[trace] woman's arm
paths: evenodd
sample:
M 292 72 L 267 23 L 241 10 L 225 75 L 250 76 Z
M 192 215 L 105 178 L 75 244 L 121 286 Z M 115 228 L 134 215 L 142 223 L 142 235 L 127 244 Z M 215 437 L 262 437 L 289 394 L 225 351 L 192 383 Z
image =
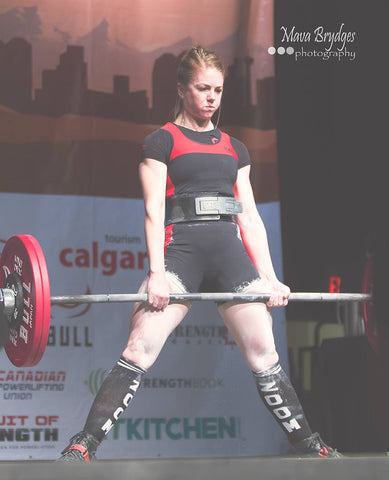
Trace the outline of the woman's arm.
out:
M 249 177 L 250 171 L 249 165 L 238 170 L 238 177 L 234 189 L 236 199 L 242 203 L 243 209 L 242 213 L 238 214 L 237 219 L 243 242 L 248 253 L 259 273 L 264 285 L 268 286 L 273 296 L 268 302 L 268 306 L 287 305 L 287 298 L 290 293 L 290 289 L 278 280 L 272 263 L 265 226 L 258 212 L 255 202 Z
M 139 171 L 140 179 L 143 191 L 145 210 L 145 231 L 146 245 L 148 253 L 150 271 L 148 285 L 148 303 L 154 307 L 163 310 L 167 305 L 169 301 L 169 288 L 167 279 L 165 274 L 164 253 L 165 231 L 164 227 L 165 209 L 165 197 L 167 168 L 165 164 L 156 160 L 147 158 L 139 165 Z

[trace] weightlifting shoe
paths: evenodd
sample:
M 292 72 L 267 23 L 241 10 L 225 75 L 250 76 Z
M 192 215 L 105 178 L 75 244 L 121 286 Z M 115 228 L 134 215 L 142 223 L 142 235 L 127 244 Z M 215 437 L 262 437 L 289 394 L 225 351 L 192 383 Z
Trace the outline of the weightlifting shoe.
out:
M 297 443 L 292 445 L 296 451 L 298 456 L 305 458 L 342 458 L 343 456 L 335 449 L 326 444 L 320 437 L 319 433 L 313 433 L 313 434 Z
M 85 462 L 89 463 L 95 459 L 95 453 L 98 446 L 100 442 L 93 436 L 84 431 L 81 431 L 70 439 L 69 445 L 61 452 L 61 457 L 56 461 L 65 462 Z

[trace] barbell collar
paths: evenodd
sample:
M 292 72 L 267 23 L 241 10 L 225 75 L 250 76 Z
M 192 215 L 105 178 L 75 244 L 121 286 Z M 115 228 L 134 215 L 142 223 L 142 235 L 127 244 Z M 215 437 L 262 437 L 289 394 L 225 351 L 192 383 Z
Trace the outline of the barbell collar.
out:
M 0 314 L 8 318 L 6 319 L 10 319 L 15 309 L 16 302 L 15 295 L 13 291 L 14 290 L 9 289 L 5 288 L 7 289 L 0 289 Z

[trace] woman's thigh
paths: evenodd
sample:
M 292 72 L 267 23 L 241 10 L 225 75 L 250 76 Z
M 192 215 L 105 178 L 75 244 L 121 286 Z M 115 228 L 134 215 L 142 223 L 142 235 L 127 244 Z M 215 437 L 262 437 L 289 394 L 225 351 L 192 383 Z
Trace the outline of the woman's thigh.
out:
M 260 371 L 268 368 L 275 364 L 278 360 L 272 327 L 272 319 L 270 310 L 265 303 L 257 302 L 246 303 L 229 302 L 219 305 L 219 311 L 226 325 L 238 346 L 250 368 L 255 371 Z M 243 293 L 260 293 L 261 289 L 260 280 L 247 287 Z
M 183 319 L 187 313 L 190 307 L 190 303 L 186 302 L 169 304 L 163 311 L 158 311 L 149 307 L 145 302 L 134 304 L 133 311 L 130 323 L 130 330 L 129 337 L 123 356 L 132 361 L 147 369 L 154 363 L 167 339 L 172 332 Z M 170 288 L 171 293 L 180 293 L 184 290 L 173 276 L 168 275 Z M 139 288 L 139 293 L 145 293 L 147 290 L 147 277 Z

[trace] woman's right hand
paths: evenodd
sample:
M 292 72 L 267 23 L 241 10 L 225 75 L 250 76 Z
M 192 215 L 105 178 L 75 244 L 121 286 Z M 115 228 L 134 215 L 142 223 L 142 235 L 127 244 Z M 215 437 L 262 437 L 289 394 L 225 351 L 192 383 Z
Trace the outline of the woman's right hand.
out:
M 148 298 L 147 302 L 151 306 L 157 310 L 164 310 L 169 303 L 170 298 L 169 296 L 170 292 L 168 280 L 164 271 L 159 272 L 150 272 L 149 275 L 147 290 Z

